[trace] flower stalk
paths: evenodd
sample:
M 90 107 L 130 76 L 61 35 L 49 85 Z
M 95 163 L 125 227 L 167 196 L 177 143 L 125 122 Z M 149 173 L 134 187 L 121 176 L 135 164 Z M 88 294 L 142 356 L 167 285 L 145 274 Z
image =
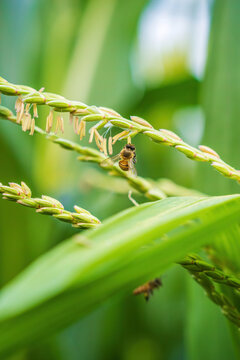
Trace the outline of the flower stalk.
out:
M 93 228 L 100 224 L 100 220 L 93 216 L 90 212 L 75 205 L 74 208 L 75 212 L 72 212 L 65 210 L 63 205 L 57 200 L 51 197 L 43 195 L 41 198 L 33 198 L 30 188 L 23 182 L 21 182 L 21 185 L 14 183 L 9 183 L 9 186 L 5 186 L 0 183 L 0 193 L 3 199 L 15 202 L 24 206 L 30 207 L 35 209 L 37 213 L 45 215 L 49 215 L 61 221 L 71 223 L 73 227 L 80 228 L 84 229 Z
M 145 179 L 141 177 L 137 176 L 137 177 L 129 175 L 128 173 L 121 170 L 117 164 L 113 164 L 112 161 L 107 162 L 107 164 L 102 165 L 103 161 L 106 159 L 106 155 L 95 149 L 89 147 L 85 147 L 78 144 L 74 142 L 59 137 L 53 133 L 49 133 L 36 126 L 35 127 L 35 132 L 43 136 L 54 143 L 58 144 L 62 147 L 66 149 L 75 151 L 81 155 L 77 160 L 88 162 L 92 162 L 97 163 L 100 167 L 109 172 L 109 174 L 115 176 L 119 176 L 126 179 L 130 185 L 132 187 L 136 190 L 144 195 L 149 200 L 153 201 L 162 199 L 166 197 L 164 193 L 161 189 Z M 17 117 L 13 114 L 11 110 L 5 107 L 0 106 L 0 117 L 9 120 L 14 123 L 20 125 L 17 121 Z
M 71 120 L 75 116 L 83 118 L 85 122 L 99 121 L 94 127 L 98 131 L 106 125 L 119 127 L 125 132 L 125 136 L 119 138 L 118 140 L 125 138 L 133 137 L 138 134 L 141 133 L 148 137 L 155 142 L 168 146 L 173 147 L 180 152 L 192 160 L 206 162 L 208 163 L 219 172 L 226 177 L 236 180 L 240 183 L 240 171 L 235 169 L 231 166 L 224 162 L 216 152 L 210 148 L 200 144 L 199 150 L 186 143 L 173 132 L 164 129 L 156 130 L 145 120 L 135 116 L 131 117 L 131 120 L 123 117 L 111 109 L 102 107 L 90 106 L 78 101 L 73 101 L 66 99 L 62 96 L 55 94 L 36 90 L 27 86 L 12 84 L 0 76 L 0 92 L 7 95 L 20 97 L 20 101 L 24 104 L 33 104 L 36 110 L 36 105 L 48 105 L 53 110 L 59 112 L 69 112 Z M 96 140 L 98 147 L 103 152 L 106 148 L 103 137 L 99 136 Z M 22 108 L 18 114 L 18 120 L 22 118 Z M 61 121 L 61 130 L 63 130 L 63 125 Z M 33 133 L 33 125 L 31 131 Z
M 230 287 L 239 293 L 240 291 L 240 280 L 235 277 L 226 274 L 217 268 L 213 265 L 209 264 L 203 260 L 199 256 L 195 255 L 190 255 L 178 263 L 186 269 L 192 276 L 195 281 L 204 289 L 206 294 L 209 298 L 212 301 L 221 308 L 223 314 L 232 322 L 240 328 L 240 312 L 229 298 L 215 287 L 214 283 L 222 284 Z

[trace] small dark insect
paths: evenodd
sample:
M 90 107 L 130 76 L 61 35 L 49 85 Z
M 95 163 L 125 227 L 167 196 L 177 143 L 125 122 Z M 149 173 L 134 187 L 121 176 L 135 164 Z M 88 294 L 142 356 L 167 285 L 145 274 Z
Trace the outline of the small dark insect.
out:
M 157 278 L 144 284 L 140 286 L 133 291 L 133 294 L 136 295 L 143 294 L 146 301 L 148 301 L 151 294 L 152 296 L 153 294 L 153 290 L 158 288 L 162 286 L 162 282 L 160 278 Z
M 136 162 L 136 150 L 135 145 L 129 143 L 124 146 L 124 147 L 118 155 L 114 156 L 104 160 L 101 164 L 107 163 L 107 162 L 110 158 L 113 162 L 118 161 L 119 167 L 124 171 L 128 171 L 132 173 L 132 175 L 135 175 L 136 177 L 136 170 L 134 165 Z

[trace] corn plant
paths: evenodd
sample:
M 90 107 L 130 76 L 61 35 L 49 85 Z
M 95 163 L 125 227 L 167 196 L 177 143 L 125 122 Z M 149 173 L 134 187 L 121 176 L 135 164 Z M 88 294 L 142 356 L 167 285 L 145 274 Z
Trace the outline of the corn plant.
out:
M 204 290 L 210 301 L 217 305 L 227 319 L 236 329 L 240 327 L 240 308 L 239 301 L 240 281 L 238 271 L 227 250 L 231 245 L 238 249 L 240 196 L 236 194 L 223 196 L 208 196 L 193 190 L 182 188 L 167 180 L 163 183 L 137 176 L 122 170 L 117 163 L 106 159 L 113 154 L 115 142 L 120 141 L 124 144 L 140 134 L 157 143 L 176 149 L 192 160 L 207 163 L 230 180 L 240 181 L 240 171 L 223 161 L 215 151 L 207 146 L 201 144 L 198 149 L 189 145 L 173 132 L 165 129 L 155 130 L 148 121 L 136 116 L 126 119 L 111 108 L 90 106 L 79 101 L 71 101 L 59 95 L 39 90 L 26 86 L 13 84 L 0 77 L 0 91 L 2 95 L 1 118 L 21 127 L 23 131 L 33 136 L 37 134 L 65 149 L 77 153 L 77 160 L 94 163 L 103 170 L 108 182 L 108 176 L 121 179 L 121 184 L 128 185 L 126 192 L 141 193 L 147 201 L 139 206 L 133 199 L 135 206 L 109 218 L 101 221 L 86 209 L 76 205 L 73 211 L 66 210 L 61 202 L 49 196 L 33 197 L 31 190 L 25 182 L 4 184 L 0 184 L 0 193 L 2 198 L 34 209 L 37 214 L 47 215 L 70 224 L 81 231 L 40 257 L 1 290 L 0 297 L 0 354 L 5 355 L 56 332 L 74 322 L 113 296 L 130 297 L 136 287 L 158 276 L 176 262 L 188 272 Z M 59 136 L 59 132 L 63 133 L 65 127 L 63 113 L 69 113 L 69 119 L 74 131 L 82 140 L 89 133 L 89 146 L 84 146 Z M 45 130 L 37 126 L 38 118 L 38 110 L 40 106 L 49 107 Z M 4 105 L 5 96 L 17 96 L 14 113 Z M 113 137 L 108 133 L 111 128 L 121 130 Z M 94 139 L 98 150 L 91 145 Z M 87 130 L 87 123 L 95 124 Z

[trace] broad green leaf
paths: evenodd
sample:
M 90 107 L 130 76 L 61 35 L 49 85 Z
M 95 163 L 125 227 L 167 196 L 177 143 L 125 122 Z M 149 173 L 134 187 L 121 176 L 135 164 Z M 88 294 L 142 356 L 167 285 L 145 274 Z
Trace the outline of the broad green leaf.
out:
M 38 340 L 72 323 L 110 297 L 116 294 L 130 294 L 133 288 L 142 282 L 162 272 L 174 262 L 190 251 L 198 249 L 201 245 L 211 242 L 222 233 L 233 227 L 239 221 L 240 195 L 207 198 L 189 197 L 170 198 L 152 203 L 147 203 L 138 207 L 125 211 L 110 219 L 94 231 L 87 231 L 82 235 L 78 235 L 60 245 L 35 262 L 1 292 L 0 299 L 0 354 L 7 353 L 32 341 Z

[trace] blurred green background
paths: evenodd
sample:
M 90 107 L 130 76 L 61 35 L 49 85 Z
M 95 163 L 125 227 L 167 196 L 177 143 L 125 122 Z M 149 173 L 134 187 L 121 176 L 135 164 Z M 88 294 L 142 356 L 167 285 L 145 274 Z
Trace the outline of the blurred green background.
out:
M 126 117 L 137 115 L 147 119 L 156 128 L 166 128 L 174 131 L 193 146 L 203 143 L 215 149 L 223 159 L 238 168 L 239 149 L 240 81 L 240 25 L 240 0 L 200 0 L 20 0 L 0 0 L 0 75 L 13 83 L 28 85 L 38 89 L 44 86 L 47 91 L 58 93 L 74 100 L 80 100 L 91 105 L 112 107 Z M 216 307 L 206 298 L 203 292 L 180 267 L 175 266 L 163 276 L 163 286 L 146 305 L 143 298 L 120 298 L 118 294 L 91 314 L 56 336 L 12 356 L 10 360 L 46 360 L 109 359 L 124 360 L 237 359 L 231 335 L 231 329 Z M 98 179 L 99 169 L 94 165 L 76 162 L 75 156 L 37 136 L 30 137 L 12 124 L 0 120 L 0 148 L 1 152 L 0 181 L 5 184 L 9 181 L 24 181 L 32 188 L 35 197 L 44 194 L 56 197 L 70 210 L 76 204 L 87 209 L 102 220 L 123 209 L 131 206 L 126 195 L 114 193 L 110 187 L 101 189 L 101 183 L 95 185 L 88 178 Z M 11 203 L 0 201 L 0 281 L 1 287 L 37 257 L 75 232 L 70 226 L 36 214 L 27 208 L 20 208 Z M 166 177 L 181 185 L 200 190 L 210 195 L 226 194 L 238 191 L 238 186 L 222 177 L 204 164 L 198 164 L 187 159 L 183 155 L 138 136 L 134 141 L 137 147 L 137 170 L 139 175 L 156 179 Z M 65 137 L 79 141 L 66 120 Z M 15 98 L 2 96 L 2 104 L 13 109 Z M 39 125 L 44 127 L 47 113 L 43 107 L 40 111 Z M 122 148 L 120 143 L 114 147 L 115 154 Z M 145 200 L 140 196 L 135 196 L 139 202 Z M 87 144 L 86 138 L 82 143 Z

